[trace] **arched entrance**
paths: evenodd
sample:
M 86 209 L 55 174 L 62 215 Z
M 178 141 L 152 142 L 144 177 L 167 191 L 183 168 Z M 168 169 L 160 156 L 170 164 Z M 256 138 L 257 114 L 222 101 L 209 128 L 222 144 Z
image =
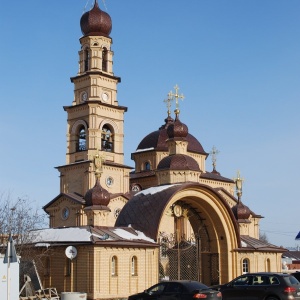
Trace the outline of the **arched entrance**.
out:
M 191 280 L 204 281 L 204 277 L 211 285 L 219 283 L 219 254 L 212 249 L 211 240 L 206 226 L 201 216 L 194 207 L 182 201 L 178 201 L 171 206 L 173 220 L 174 222 L 174 233 L 168 233 L 160 232 L 159 236 L 160 252 L 160 280 Z M 209 274 L 203 275 L 201 270 L 204 268 L 209 271 Z M 193 221 L 194 228 L 191 227 L 191 223 L 188 220 L 192 218 L 196 219 Z
M 230 263 L 231 255 L 228 249 L 228 244 L 231 244 L 236 238 L 235 230 L 224 204 L 213 194 L 206 190 L 201 189 L 193 190 L 186 189 L 179 192 L 170 199 L 161 219 L 157 240 L 160 245 L 160 280 L 197 280 L 209 285 L 219 284 L 221 269 L 225 271 Z M 220 260 L 223 256 L 223 261 L 221 265 Z M 231 224 L 228 224 L 229 219 Z

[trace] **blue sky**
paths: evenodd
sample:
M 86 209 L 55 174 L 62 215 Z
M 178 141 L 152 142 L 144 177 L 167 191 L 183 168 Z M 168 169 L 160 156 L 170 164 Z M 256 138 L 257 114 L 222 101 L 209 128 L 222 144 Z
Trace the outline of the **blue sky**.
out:
M 167 109 L 163 101 L 170 90 L 177 84 L 186 98 L 180 104 L 180 120 L 188 125 L 190 133 L 197 137 L 206 151 L 210 152 L 214 144 L 220 152 L 217 159 L 217 170 L 225 177 L 234 178 L 238 169 L 244 179 L 242 202 L 252 210 L 265 217 L 261 223 L 261 229 L 273 244 L 289 247 L 300 244 L 294 239 L 300 229 L 298 185 L 300 185 L 299 165 L 300 131 L 299 117 L 300 101 L 300 0 L 164 0 L 128 0 L 106 0 L 105 5 L 99 0 L 100 7 L 111 15 L 113 23 L 114 74 L 123 78 L 118 88 L 118 98 L 120 105 L 129 106 L 125 118 L 125 163 L 133 166 L 130 156 L 142 138 L 162 125 Z M 0 187 L 0 192 L 9 193 L 14 197 L 27 197 L 42 207 L 59 193 L 58 171 L 53 167 L 65 164 L 66 142 L 66 114 L 62 107 L 71 104 L 73 97 L 73 87 L 69 79 L 77 74 L 80 31 L 79 20 L 85 8 L 90 10 L 92 1 L 81 0 L 23 1 L 17 0 L 12 5 L 8 0 L 1 4 L 3 13 L 0 20 L 2 43 L 0 50 L 1 72 L 0 88 L 1 92 L 0 124 L 2 129 Z M 212 169 L 210 156 L 206 163 L 208 171 Z

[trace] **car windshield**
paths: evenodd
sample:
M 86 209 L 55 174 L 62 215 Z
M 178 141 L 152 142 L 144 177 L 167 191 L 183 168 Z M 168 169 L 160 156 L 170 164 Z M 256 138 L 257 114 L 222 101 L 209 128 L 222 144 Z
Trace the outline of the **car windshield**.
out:
M 166 283 L 161 283 L 159 284 L 158 284 L 152 287 L 147 290 L 146 290 L 148 294 L 153 295 L 160 295 L 163 291 L 166 285 Z
M 285 276 L 284 279 L 288 285 L 292 285 L 299 284 L 299 282 L 295 277 L 291 275 L 292 276 Z

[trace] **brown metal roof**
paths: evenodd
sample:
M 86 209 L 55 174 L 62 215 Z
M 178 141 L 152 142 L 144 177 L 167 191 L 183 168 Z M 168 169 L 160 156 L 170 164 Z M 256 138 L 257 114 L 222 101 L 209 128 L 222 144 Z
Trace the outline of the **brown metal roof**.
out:
M 238 226 L 234 216 L 229 206 L 223 197 L 212 188 L 203 184 L 195 183 L 182 183 L 184 184 L 179 184 L 163 186 L 159 186 L 155 188 L 149 188 L 138 193 L 131 199 L 125 205 L 121 211 L 116 221 L 115 226 L 120 227 L 132 226 L 134 228 L 142 232 L 147 236 L 155 240 L 156 240 L 159 226 L 163 211 L 166 207 L 172 196 L 181 190 L 197 187 L 201 187 L 213 191 L 221 200 L 227 208 L 237 232 L 238 232 Z
M 85 201 L 82 195 L 75 193 L 61 193 L 57 196 L 43 207 L 44 211 L 45 210 L 50 206 L 58 199 L 62 197 L 65 197 L 75 202 L 80 204 L 85 205 Z
M 149 171 L 145 170 L 147 171 L 136 172 L 138 173 L 132 172 L 130 174 L 130 179 L 142 178 L 151 176 L 155 176 L 156 172 L 155 174 L 155 171 L 151 170 Z
M 195 159 L 187 155 L 181 154 L 176 154 L 165 157 L 159 163 L 157 167 L 158 170 L 162 170 L 166 169 L 171 170 L 187 170 L 200 171 L 199 165 Z
M 258 250 L 261 251 L 282 252 L 286 251 L 286 249 L 282 247 L 277 246 L 263 241 L 258 239 L 256 239 L 247 235 L 241 235 L 241 241 L 242 247 L 237 250 L 241 251 L 239 250 L 249 251 L 253 250 L 254 251 Z
M 300 251 L 294 251 L 291 250 L 284 252 L 282 256 L 287 258 L 291 258 L 290 259 L 299 261 L 300 259 Z
M 208 172 L 206 171 L 205 173 L 201 173 L 200 178 L 215 180 L 220 181 L 232 183 L 234 182 L 233 180 L 225 177 L 221 176 L 219 172 Z
M 165 128 L 158 130 L 151 133 L 142 139 L 137 148 L 137 150 L 149 149 L 153 148 L 153 150 L 158 151 L 168 151 L 167 138 L 168 140 L 167 129 Z M 204 150 L 201 144 L 200 143 L 192 134 L 188 133 L 186 139 L 188 142 L 187 151 L 205 155 L 209 155 Z

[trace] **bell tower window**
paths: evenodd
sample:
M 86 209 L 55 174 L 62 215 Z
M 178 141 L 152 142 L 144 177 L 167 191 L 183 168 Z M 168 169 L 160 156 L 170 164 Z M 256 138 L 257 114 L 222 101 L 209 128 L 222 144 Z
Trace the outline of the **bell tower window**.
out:
M 108 53 L 108 52 L 106 48 L 103 48 L 102 55 L 102 70 L 106 72 L 107 70 Z
M 86 49 L 84 52 L 84 71 L 88 71 L 89 69 L 89 49 Z
M 113 152 L 113 134 L 111 130 L 108 125 L 104 125 L 102 129 L 101 140 L 101 150 L 109 152 Z
M 77 144 L 76 151 L 85 151 L 86 149 L 86 132 L 84 126 L 81 126 L 79 129 Z
M 144 167 L 145 172 L 146 171 L 150 170 L 150 163 L 149 162 L 145 162 Z

